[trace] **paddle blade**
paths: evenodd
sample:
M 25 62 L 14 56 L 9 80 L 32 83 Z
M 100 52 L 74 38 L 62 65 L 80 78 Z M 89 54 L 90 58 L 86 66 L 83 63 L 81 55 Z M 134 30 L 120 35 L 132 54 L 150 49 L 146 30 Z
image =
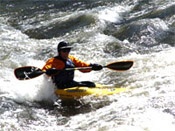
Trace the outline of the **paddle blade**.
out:
M 32 66 L 28 66 L 24 67 L 16 68 L 14 71 L 14 73 L 17 79 L 22 80 L 27 80 L 33 78 L 34 78 L 41 75 L 42 74 L 46 72 L 44 72 L 40 69 L 36 67 Z
M 118 61 L 120 62 L 116 62 L 108 64 L 106 67 L 110 69 L 120 71 L 124 71 L 130 69 L 133 65 L 133 61 Z

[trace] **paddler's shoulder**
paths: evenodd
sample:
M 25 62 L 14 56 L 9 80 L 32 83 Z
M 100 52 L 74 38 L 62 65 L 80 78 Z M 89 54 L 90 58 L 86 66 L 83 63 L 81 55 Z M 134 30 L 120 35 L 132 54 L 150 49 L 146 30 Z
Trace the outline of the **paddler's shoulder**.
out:
M 68 58 L 72 60 L 75 59 L 76 59 L 73 55 L 69 55 Z
M 74 56 L 73 55 L 69 55 L 68 58 L 74 62 L 79 62 L 80 60 Z
M 46 61 L 49 62 L 62 61 L 56 56 L 54 57 L 50 58 Z

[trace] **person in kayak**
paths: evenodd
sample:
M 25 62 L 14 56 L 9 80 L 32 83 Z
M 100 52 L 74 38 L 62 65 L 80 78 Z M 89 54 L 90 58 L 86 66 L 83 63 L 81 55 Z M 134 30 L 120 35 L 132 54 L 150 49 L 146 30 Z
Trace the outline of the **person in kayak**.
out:
M 53 83 L 55 83 L 56 87 L 60 89 L 61 89 L 78 86 L 82 86 L 95 87 L 95 84 L 92 82 L 86 81 L 80 82 L 74 81 L 74 69 L 67 70 L 68 68 L 83 67 L 92 67 L 88 69 L 79 69 L 79 71 L 83 72 L 83 73 L 92 71 L 93 70 L 98 71 L 96 70 L 101 70 L 103 67 L 101 65 L 97 64 L 89 64 L 78 59 L 71 55 L 69 55 L 71 48 L 72 50 L 72 46 L 70 46 L 68 42 L 63 41 L 59 43 L 57 47 L 58 55 L 52 58 L 48 59 L 46 63 L 43 67 L 42 69 L 44 72 L 45 70 L 47 75 L 52 77 Z

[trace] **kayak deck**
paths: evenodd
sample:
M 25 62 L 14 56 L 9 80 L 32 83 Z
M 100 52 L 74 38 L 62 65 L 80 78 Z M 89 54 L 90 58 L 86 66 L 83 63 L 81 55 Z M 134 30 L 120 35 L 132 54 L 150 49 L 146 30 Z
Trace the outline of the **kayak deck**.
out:
M 59 89 L 55 90 L 55 94 L 58 96 L 60 97 L 58 98 L 65 99 L 77 99 L 82 97 L 85 96 L 93 95 L 94 96 L 100 96 L 111 95 L 121 93 L 127 91 L 127 88 L 112 87 L 96 84 L 96 87 L 74 87 L 63 89 Z

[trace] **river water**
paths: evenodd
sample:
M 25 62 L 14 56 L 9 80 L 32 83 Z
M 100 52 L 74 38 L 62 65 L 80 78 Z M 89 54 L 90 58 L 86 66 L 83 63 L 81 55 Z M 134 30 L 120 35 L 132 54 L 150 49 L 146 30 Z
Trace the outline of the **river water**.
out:
M 26 130 L 35 131 L 90 131 L 150 131 L 174 131 L 175 127 L 175 61 L 174 57 L 175 53 L 175 4 L 174 0 L 90 0 L 86 1 L 80 0 L 0 0 L 0 84 L 0 128 L 4 131 L 10 131 L 15 130 L 22 131 Z M 54 86 L 50 80 L 44 74 L 34 79 L 23 81 L 17 80 L 14 75 L 14 69 L 19 67 L 32 65 L 41 68 L 47 59 L 57 54 L 56 49 L 58 43 L 63 40 L 70 42 L 74 47 L 70 53 L 85 61 L 105 65 L 111 62 L 123 60 L 134 60 L 134 65 L 130 70 L 121 72 L 113 71 L 109 69 L 105 69 L 84 74 L 76 71 L 75 80 L 87 80 L 99 83 L 125 87 L 129 89 L 128 91 L 120 94 L 96 98 L 92 96 L 82 98 L 77 101 L 72 101 L 64 102 L 54 95 Z

